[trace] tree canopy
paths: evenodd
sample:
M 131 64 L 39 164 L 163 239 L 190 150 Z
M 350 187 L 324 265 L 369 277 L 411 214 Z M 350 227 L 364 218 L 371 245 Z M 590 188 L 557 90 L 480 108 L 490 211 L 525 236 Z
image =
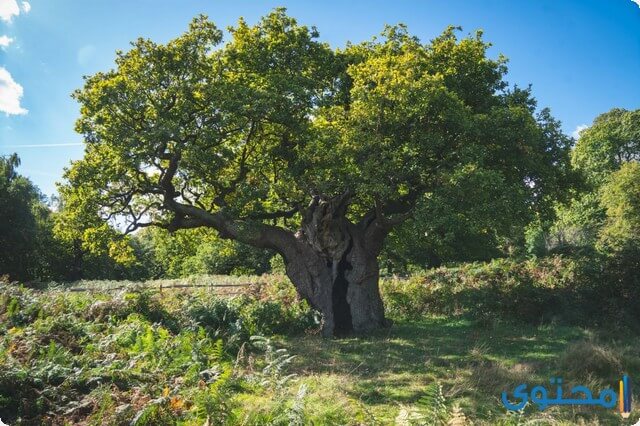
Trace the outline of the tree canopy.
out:
M 294 217 L 312 195 L 353 192 L 352 213 L 364 215 L 375 209 L 390 214 L 405 213 L 419 201 L 436 200 L 461 181 L 482 181 L 496 201 L 504 197 L 509 217 L 530 217 L 559 186 L 564 177 L 568 142 L 546 110 L 536 118 L 533 114 L 535 104 L 528 90 L 507 90 L 505 58 L 490 59 L 480 32 L 459 41 L 452 26 L 429 44 L 423 44 L 402 26 L 387 27 L 379 38 L 335 51 L 317 40 L 318 31 L 299 25 L 280 8 L 252 27 L 242 20 L 230 31 L 231 39 L 223 44 L 221 31 L 203 16 L 194 19 L 186 33 L 165 45 L 139 38 L 128 53 L 118 52 L 115 69 L 93 75 L 75 95 L 82 107 L 77 129 L 87 142 L 85 158 L 73 164 L 66 174 L 69 184 L 102 213 L 104 218 L 127 217 L 128 231 L 154 224 L 176 230 L 211 223 L 224 234 L 232 231 L 222 224 L 229 218 L 246 226 L 266 219 Z
M 598 116 L 590 127 L 582 131 L 572 154 L 572 161 L 577 168 L 585 173 L 589 181 L 600 186 L 610 173 L 616 171 L 626 162 L 640 160 L 640 110 L 630 111 L 619 108 L 615 108 Z
M 29 278 L 33 273 L 38 263 L 36 253 L 38 245 L 40 213 L 40 204 L 42 196 L 38 189 L 26 178 L 18 174 L 16 170 L 20 163 L 18 156 L 14 154 L 7 157 L 0 157 L 0 219 L 0 272 L 12 277 Z

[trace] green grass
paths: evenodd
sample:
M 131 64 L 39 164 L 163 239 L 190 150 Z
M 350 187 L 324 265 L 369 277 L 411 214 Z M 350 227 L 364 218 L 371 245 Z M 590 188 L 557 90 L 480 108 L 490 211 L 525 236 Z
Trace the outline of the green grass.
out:
M 561 356 L 573 343 L 601 339 L 592 332 L 574 327 L 549 326 L 535 327 L 501 323 L 485 329 L 465 320 L 439 317 L 399 323 L 392 328 L 365 338 L 352 338 L 328 341 L 318 337 L 285 338 L 282 342 L 296 358 L 293 368 L 302 383 L 306 383 L 312 391 L 307 410 L 315 413 L 316 423 L 324 423 L 337 409 L 352 417 L 354 425 L 358 421 L 368 424 L 393 424 L 401 410 L 414 408 L 429 386 L 434 382 L 442 385 L 448 406 L 458 405 L 467 418 L 473 419 L 475 424 L 492 424 L 509 419 L 499 399 L 503 390 L 510 391 L 519 383 L 547 385 L 550 376 L 562 376 L 569 379 L 568 384 L 576 384 L 581 377 L 569 377 L 562 371 Z M 576 408 L 563 409 L 551 408 L 541 413 L 530 406 L 524 418 L 539 419 L 546 423 L 563 422 L 573 424 L 579 419 L 596 424 L 619 424 L 620 419 L 612 410 Z M 637 373 L 638 361 L 637 354 L 627 353 L 640 342 L 637 338 L 624 341 L 624 349 L 619 342 L 607 341 L 607 345 L 615 345 L 628 356 L 626 367 Z M 611 377 L 587 377 L 588 385 L 605 386 Z M 577 356 L 589 356 L 583 352 Z M 578 358 L 575 363 L 585 362 Z
M 129 424 L 136 418 L 136 425 L 174 424 L 202 426 L 208 420 L 210 424 L 257 425 L 325 424 L 374 425 L 400 424 L 505 425 L 526 424 L 622 424 L 615 411 L 589 407 L 552 407 L 542 412 L 529 405 L 521 415 L 507 414 L 500 401 L 501 391 L 512 391 L 517 384 L 548 385 L 550 376 L 563 376 L 567 388 L 582 383 L 597 392 L 614 384 L 624 372 L 635 378 L 640 377 L 640 336 L 618 335 L 607 330 L 551 324 L 536 326 L 483 317 L 479 321 L 459 316 L 420 316 L 410 320 L 397 320 L 393 327 L 368 336 L 326 340 L 318 336 L 307 311 L 294 300 L 286 281 L 265 278 L 266 287 L 235 299 L 216 299 L 210 291 L 140 292 L 136 290 L 82 293 L 54 290 L 41 292 L 4 285 L 0 285 L 0 417 L 16 424 Z M 259 329 L 261 334 L 280 333 L 261 343 L 248 338 Z M 637 421 L 640 413 L 635 411 L 625 425 Z M 306 327 L 294 326 L 308 320 Z

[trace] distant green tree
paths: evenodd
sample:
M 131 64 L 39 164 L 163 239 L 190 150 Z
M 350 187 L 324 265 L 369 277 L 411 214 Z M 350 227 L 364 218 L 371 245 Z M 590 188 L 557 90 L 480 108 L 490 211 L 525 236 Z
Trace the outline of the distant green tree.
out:
M 32 280 L 38 278 L 49 278 L 52 274 L 52 268 L 57 268 L 55 256 L 55 247 L 48 244 L 52 242 L 50 231 L 50 212 L 44 202 L 45 198 L 31 181 L 17 172 L 20 161 L 18 155 L 14 154 L 7 157 L 0 157 L 0 275 L 7 275 L 14 280 Z
M 270 270 L 270 259 L 274 254 L 266 250 L 254 248 L 232 240 L 222 240 L 213 229 L 203 228 L 176 231 L 173 235 L 163 229 L 155 228 L 142 231 L 135 235 L 135 240 L 139 241 L 150 249 L 151 268 L 157 275 L 175 278 L 197 274 L 246 275 L 261 274 Z
M 616 171 L 625 163 L 632 161 L 640 161 L 640 110 L 630 111 L 618 108 L 598 116 L 590 127 L 582 131 L 572 154 L 572 162 L 574 166 L 583 172 L 591 184 L 597 187 L 603 184 L 609 174 Z
M 610 175 L 600 191 L 601 197 L 601 203 L 606 212 L 606 219 L 600 234 L 600 244 L 607 248 L 618 249 L 628 245 L 640 245 L 640 162 L 630 162 L 622 165 L 620 169 Z
M 583 182 L 578 191 L 573 191 L 571 202 L 565 205 L 557 205 L 558 219 L 548 230 L 547 238 L 548 246 L 555 248 L 595 247 L 602 240 L 601 231 L 612 237 L 613 228 L 610 208 L 612 203 L 610 191 L 614 189 L 611 179 L 616 182 L 632 172 L 628 170 L 618 176 L 618 171 L 630 163 L 637 163 L 640 159 L 640 110 L 631 111 L 616 108 L 595 118 L 591 126 L 582 131 L 571 154 L 571 161 L 574 167 L 583 177 Z M 621 237 L 622 227 L 617 234 Z
M 64 246 L 69 260 L 63 275 L 66 280 L 77 280 L 83 278 L 146 278 L 146 274 L 141 272 L 139 261 L 136 250 L 130 237 L 126 236 L 117 228 L 118 224 L 114 221 L 103 221 L 99 214 L 100 207 L 92 202 L 93 198 L 87 194 L 88 188 L 79 191 L 64 184 L 58 184 L 58 197 L 56 205 L 56 212 L 53 217 L 53 237 Z M 72 168 L 66 172 L 68 177 L 80 170 Z

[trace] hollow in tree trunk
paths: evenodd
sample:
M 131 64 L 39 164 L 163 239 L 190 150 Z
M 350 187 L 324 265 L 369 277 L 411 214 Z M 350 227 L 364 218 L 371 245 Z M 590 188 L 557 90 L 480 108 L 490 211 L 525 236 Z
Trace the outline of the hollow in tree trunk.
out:
M 380 223 L 373 220 L 355 224 L 351 223 L 345 216 L 349 198 L 348 194 L 331 199 L 315 197 L 304 215 L 301 229 L 296 235 L 297 243 L 294 250 L 289 250 L 284 255 L 287 274 L 303 298 L 323 314 L 322 332 L 324 336 L 342 336 L 352 332 L 361 333 L 388 326 L 390 322 L 385 318 L 383 304 L 378 287 L 379 269 L 377 258 L 386 232 Z

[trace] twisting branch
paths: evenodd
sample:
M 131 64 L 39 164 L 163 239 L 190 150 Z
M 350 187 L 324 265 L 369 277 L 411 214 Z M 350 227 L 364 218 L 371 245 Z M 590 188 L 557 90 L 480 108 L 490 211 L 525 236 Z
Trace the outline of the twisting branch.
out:
M 357 225 L 365 232 L 365 242 L 373 250 L 379 253 L 382 249 L 385 238 L 393 228 L 411 217 L 414 208 L 419 196 L 419 191 L 410 191 L 406 196 L 394 201 L 382 202 L 377 199 L 374 203 L 374 207 L 361 218 Z
M 257 130 L 257 123 L 253 120 L 251 120 L 250 127 L 243 146 L 239 162 L 239 168 L 237 176 L 229 182 L 229 184 L 218 189 L 218 193 L 213 202 L 214 205 L 223 206 L 226 204 L 225 197 L 235 190 L 238 184 L 242 182 L 246 177 L 249 171 L 247 164 L 247 160 L 250 153 L 249 149 L 251 141 Z
M 299 205 L 298 205 L 288 210 L 281 210 L 273 212 L 266 212 L 262 213 L 258 212 L 249 214 L 246 218 L 249 219 L 260 220 L 264 220 L 284 218 L 290 218 L 294 216 L 298 212 L 303 208 Z
M 191 228 L 205 226 L 215 228 L 221 237 L 233 239 L 260 248 L 267 248 L 275 250 L 285 256 L 292 256 L 298 243 L 293 233 L 278 226 L 267 225 L 257 221 L 245 219 L 234 219 L 221 212 L 214 213 L 193 205 L 180 203 L 175 199 L 181 194 L 175 190 L 173 179 L 177 172 L 181 156 L 179 151 L 172 155 L 164 173 L 159 180 L 159 185 L 164 190 L 163 201 L 163 208 L 174 213 L 173 219 L 163 226 L 172 231 L 179 229 Z

